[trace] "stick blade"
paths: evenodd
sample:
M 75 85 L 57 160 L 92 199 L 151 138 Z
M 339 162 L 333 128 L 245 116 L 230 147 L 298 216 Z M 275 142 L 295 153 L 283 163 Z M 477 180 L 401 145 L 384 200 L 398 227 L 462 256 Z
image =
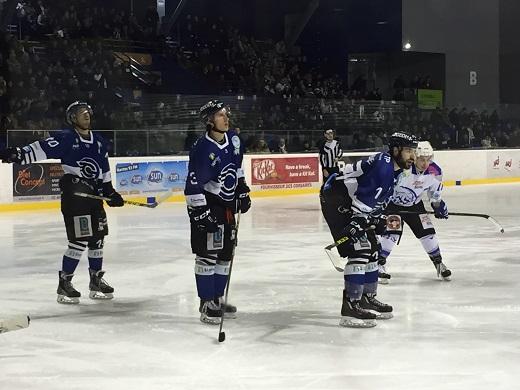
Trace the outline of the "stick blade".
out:
M 225 332 L 220 332 L 218 337 L 218 341 L 220 342 L 224 342 L 226 337 Z

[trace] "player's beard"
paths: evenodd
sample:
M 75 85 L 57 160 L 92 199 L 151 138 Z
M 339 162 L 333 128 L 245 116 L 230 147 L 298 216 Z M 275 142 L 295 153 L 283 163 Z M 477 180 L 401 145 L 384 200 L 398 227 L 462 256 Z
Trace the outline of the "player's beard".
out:
M 411 159 L 405 160 L 402 155 L 402 153 L 399 153 L 397 160 L 396 158 L 395 160 L 400 169 L 410 169 L 414 161 L 415 160 Z

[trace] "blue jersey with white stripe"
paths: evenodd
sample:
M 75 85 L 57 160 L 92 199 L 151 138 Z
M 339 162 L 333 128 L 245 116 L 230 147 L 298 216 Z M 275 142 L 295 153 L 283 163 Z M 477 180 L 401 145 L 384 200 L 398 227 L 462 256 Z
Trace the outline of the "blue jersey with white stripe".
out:
M 224 202 L 230 202 L 235 200 L 235 191 L 238 179 L 245 176 L 242 169 L 242 164 L 244 149 L 240 139 L 236 133 L 230 130 L 224 134 L 224 138 L 222 143 L 217 142 L 207 134 L 197 140 L 190 153 L 188 168 L 188 177 L 186 183 L 185 192 L 187 204 L 192 207 L 205 205 L 207 204 L 205 194 L 210 193 L 221 199 Z
M 380 211 L 386 206 L 393 192 L 397 177 L 401 171 L 394 171 L 394 165 L 391 156 L 387 153 L 378 153 L 355 163 L 346 165 L 343 174 L 344 183 L 347 188 L 352 201 L 352 211 L 356 214 L 368 214 Z
M 72 174 L 90 180 L 99 180 L 103 182 L 111 182 L 111 177 L 108 159 L 108 153 L 103 138 L 98 134 L 89 131 L 89 138 L 83 138 L 77 131 L 70 129 L 66 129 L 58 132 L 53 136 L 46 139 L 34 142 L 22 148 L 23 155 L 21 164 L 23 165 L 47 159 L 60 159 L 65 174 Z

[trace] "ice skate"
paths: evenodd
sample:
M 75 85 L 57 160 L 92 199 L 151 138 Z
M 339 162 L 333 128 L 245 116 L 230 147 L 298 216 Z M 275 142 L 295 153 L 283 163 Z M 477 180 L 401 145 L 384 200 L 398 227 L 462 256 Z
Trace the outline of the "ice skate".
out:
M 200 317 L 200 321 L 206 323 L 216 325 L 220 324 L 222 315 L 222 310 L 219 303 L 215 303 L 215 300 L 209 300 L 203 301 L 201 300 L 199 311 L 201 313 Z
M 451 279 L 451 272 L 442 261 L 438 262 L 433 263 L 436 269 L 437 273 L 437 277 L 441 278 L 445 281 L 450 281 Z
M 89 296 L 91 299 L 102 300 L 108 300 L 113 298 L 113 294 L 114 290 L 103 278 L 105 271 L 100 270 L 96 271 L 89 268 L 90 278 L 89 288 L 90 290 Z
M 59 284 L 57 290 L 57 302 L 63 304 L 78 304 L 81 293 L 74 288 L 71 282 L 72 278 L 73 278 L 74 274 L 68 274 L 62 271 L 59 271 Z
M 343 294 L 343 302 L 341 312 L 342 317 L 340 321 L 339 325 L 343 327 L 360 328 L 370 328 L 376 326 L 376 314 L 362 308 L 359 301 L 353 301 L 349 300 L 344 291 Z
M 376 314 L 377 318 L 381 320 L 393 318 L 393 307 L 387 304 L 385 304 L 376 299 L 375 296 L 369 296 L 365 294 L 361 297 L 360 305 L 363 309 L 368 310 Z
M 224 312 L 224 317 L 227 319 L 235 319 L 237 316 L 237 310 L 236 306 L 233 305 L 228 302 L 229 303 L 224 303 L 224 298 L 219 296 L 218 300 L 218 304 L 219 302 L 221 308 Z

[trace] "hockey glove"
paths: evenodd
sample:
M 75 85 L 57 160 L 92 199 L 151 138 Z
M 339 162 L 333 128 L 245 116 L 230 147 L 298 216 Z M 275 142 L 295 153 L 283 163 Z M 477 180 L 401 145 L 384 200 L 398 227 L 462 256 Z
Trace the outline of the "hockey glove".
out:
M 437 203 L 433 203 L 432 201 L 431 205 L 432 209 L 433 209 L 435 218 L 442 219 L 448 219 L 449 215 L 447 207 L 444 201 L 442 199 L 441 201 Z
M 16 163 L 20 164 L 22 161 L 22 151 L 20 148 L 16 147 L 8 147 L 0 152 L 0 157 L 3 163 Z
M 367 227 L 368 227 L 366 218 L 360 217 L 353 217 L 350 222 L 343 230 L 344 235 L 350 240 L 355 243 L 361 240 L 367 240 L 366 231 Z
M 188 212 L 191 224 L 195 225 L 198 230 L 202 231 L 206 231 L 209 233 L 214 233 L 218 231 L 218 224 L 216 220 L 212 214 L 208 206 L 204 206 L 192 207 L 188 206 Z
M 250 209 L 251 205 L 251 200 L 249 194 L 251 189 L 247 185 L 244 177 L 238 179 L 238 181 L 236 189 L 236 193 L 238 201 L 238 207 L 242 213 L 246 213 Z
M 370 221 L 370 225 L 372 225 L 374 229 L 376 235 L 381 235 L 385 234 L 387 225 L 387 215 L 383 214 L 380 215 L 376 217 L 371 217 Z
M 107 197 L 111 199 L 106 203 L 111 207 L 120 207 L 124 206 L 124 201 L 122 197 L 113 187 L 111 182 L 106 182 L 108 183 L 103 183 L 103 194 L 106 198 Z

